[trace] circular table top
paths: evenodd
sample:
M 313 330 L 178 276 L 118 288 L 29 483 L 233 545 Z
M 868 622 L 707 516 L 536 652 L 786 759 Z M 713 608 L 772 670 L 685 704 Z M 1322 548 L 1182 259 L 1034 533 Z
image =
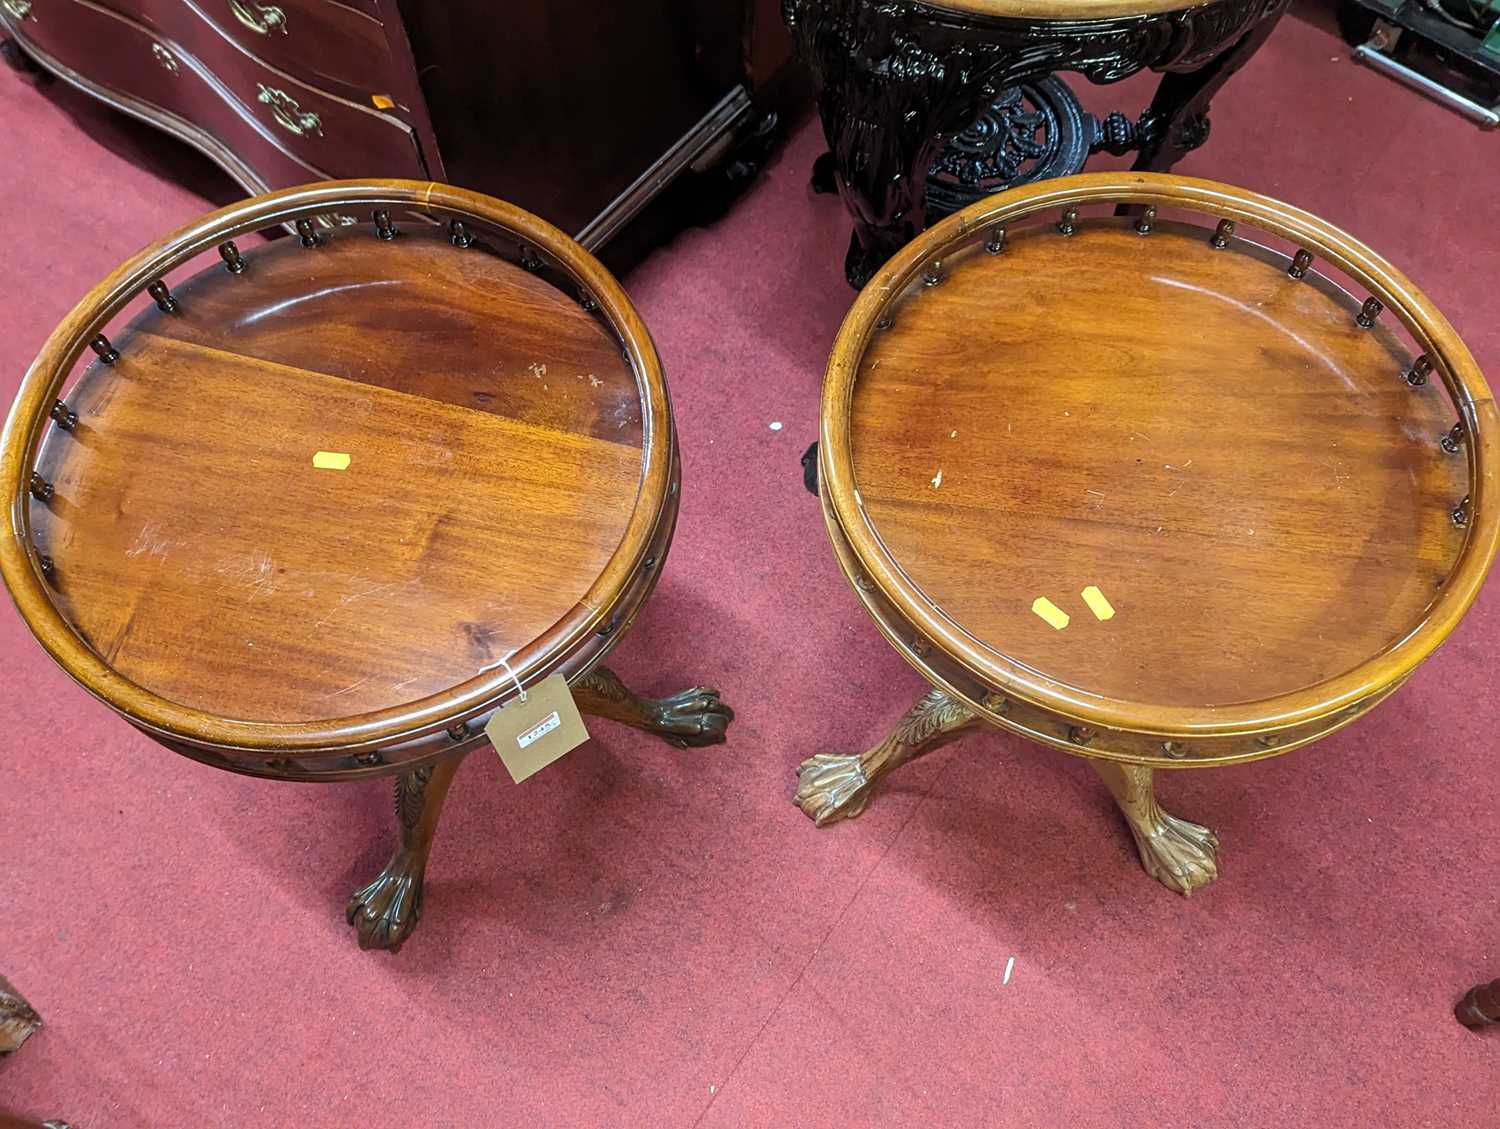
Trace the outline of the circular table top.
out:
M 91 363 L 64 396 L 77 426 L 42 431 L 34 467 L 53 488 L 51 501 L 28 504 L 34 550 L 51 558 L 50 596 L 69 630 L 110 672 L 190 718 L 195 712 L 252 731 L 337 734 L 383 714 L 418 714 L 435 697 L 449 713 L 510 683 L 510 677 L 589 628 L 622 585 L 609 571 L 619 555 L 639 552 L 662 498 L 647 499 L 647 446 L 671 431 L 663 396 L 637 375 L 611 325 L 557 284 L 478 243 L 461 250 L 446 229 L 393 210 L 398 237 L 382 241 L 369 223 L 328 233 L 315 249 L 289 237 L 241 250 L 246 270 L 232 275 L 218 259 L 171 288 L 179 308 L 166 314 L 150 303 L 110 339 L 119 360 Z
M 1441 635 L 1464 610 L 1495 549 L 1492 513 L 1461 528 L 1451 514 L 1472 489 L 1474 442 L 1448 453 L 1439 442 L 1461 416 L 1437 375 L 1422 388 L 1407 384 L 1414 351 L 1388 313 L 1367 330 L 1355 323 L 1362 303 L 1314 267 L 1301 281 L 1288 276 L 1288 258 L 1237 235 L 1224 250 L 1210 245 L 1215 225 L 1156 219 L 1149 235 L 1106 211 L 1080 218 L 1072 235 L 1059 234 L 1056 211 L 1030 227 L 1011 216 L 1000 253 L 986 252 L 980 224 L 1015 194 L 1001 194 L 927 233 L 872 282 L 841 333 L 824 398 L 825 467 L 837 516 L 870 576 L 954 659 L 992 684 L 1083 718 L 1154 729 L 1268 723 L 1290 710 L 1331 703 L 1352 674 L 1366 692 L 1382 682 L 1369 667 L 1422 633 Z M 1486 429 L 1481 473 L 1494 480 L 1493 402 L 1465 352 L 1448 363 Z M 1051 182 L 1032 194 L 1050 205 L 1066 199 L 1070 181 L 1107 185 L 1109 174 Z M 1157 189 L 1174 178 L 1132 178 Z

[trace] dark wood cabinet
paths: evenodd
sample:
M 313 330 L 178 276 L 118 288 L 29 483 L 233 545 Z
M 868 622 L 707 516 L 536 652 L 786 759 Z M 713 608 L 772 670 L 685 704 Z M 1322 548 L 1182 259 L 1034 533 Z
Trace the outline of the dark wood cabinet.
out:
M 713 163 L 760 123 L 751 96 L 790 56 L 772 0 L 642 0 L 605 4 L 574 0 L 543 0 L 515 5 L 399 0 L 0 0 L 0 24 L 24 54 L 69 83 L 194 145 L 252 193 L 325 178 L 408 177 L 449 181 L 502 197 L 542 216 L 596 248 L 681 172 Z M 352 222 L 353 216 L 328 216 L 327 225 Z

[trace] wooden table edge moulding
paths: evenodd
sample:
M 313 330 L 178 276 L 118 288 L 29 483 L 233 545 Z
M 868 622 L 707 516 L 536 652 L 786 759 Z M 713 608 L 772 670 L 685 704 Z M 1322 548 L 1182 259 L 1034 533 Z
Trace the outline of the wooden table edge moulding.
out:
M 658 734 L 680 748 L 720 743 L 733 713 L 712 688 L 696 687 L 657 701 L 636 696 L 600 661 L 618 642 L 657 583 L 671 539 L 678 505 L 679 463 L 674 426 L 661 365 L 650 335 L 623 288 L 593 256 L 549 223 L 492 197 L 438 183 L 376 179 L 317 183 L 253 197 L 201 217 L 137 253 L 92 290 L 53 331 L 24 378 L 0 439 L 0 472 L 9 497 L 9 522 L 0 543 L 0 572 L 21 616 L 51 658 L 84 689 L 164 746 L 208 765 L 267 779 L 333 782 L 393 774 L 400 843 L 388 867 L 350 899 L 346 912 L 362 947 L 397 949 L 419 922 L 426 862 L 446 792 L 464 755 L 487 742 L 482 727 L 494 711 L 555 672 L 566 676 L 580 711 Z M 86 348 L 96 354 L 92 366 L 121 364 L 121 354 L 104 333 L 110 322 L 144 292 L 169 319 L 180 307 L 166 276 L 199 255 L 216 251 L 234 282 L 255 279 L 257 247 L 241 252 L 233 240 L 278 227 L 297 231 L 308 256 L 342 238 L 389 247 L 407 225 L 442 232 L 454 255 L 492 254 L 540 278 L 613 335 L 640 397 L 641 462 L 638 493 L 617 548 L 582 599 L 548 630 L 492 668 L 440 692 L 391 708 L 315 721 L 268 721 L 222 716 L 170 700 L 122 675 L 76 632 L 53 597 L 63 567 L 39 551 L 33 539 L 33 507 L 55 507 L 67 499 L 35 470 L 43 440 L 85 442 L 88 422 L 68 407 L 65 385 Z M 358 212 L 367 222 L 330 233 L 315 231 L 314 218 L 333 209 Z
M 1121 172 L 1077 175 L 1014 188 L 967 207 L 922 234 L 883 266 L 858 297 L 837 335 L 823 385 L 817 463 L 820 500 L 840 569 L 887 640 L 934 687 L 872 748 L 861 754 L 816 754 L 801 763 L 795 801 L 818 825 L 860 814 L 881 776 L 984 722 L 1088 759 L 1109 788 L 1133 834 L 1146 871 L 1167 886 L 1187 895 L 1217 876 L 1216 839 L 1212 831 L 1163 812 L 1154 797 L 1154 770 L 1239 764 L 1284 753 L 1345 727 L 1396 690 L 1451 632 L 1476 598 L 1500 543 L 1500 415 L 1474 359 L 1446 319 L 1407 277 L 1359 241 L 1305 211 L 1238 188 L 1169 174 Z M 1458 416 L 1451 430 L 1431 434 L 1433 455 L 1467 467 L 1468 493 L 1452 498 L 1449 517 L 1462 541 L 1454 567 L 1411 629 L 1357 666 L 1314 686 L 1263 700 L 1206 708 L 1138 703 L 1090 693 L 1007 657 L 949 620 L 889 553 L 860 496 L 851 437 L 851 406 L 863 358 L 873 339 L 902 318 L 897 308 L 944 284 L 965 255 L 1005 257 L 1008 231 L 1056 227 L 1050 238 L 1065 239 L 1089 225 L 1132 225 L 1149 240 L 1160 209 L 1207 220 L 1207 227 L 1177 225 L 1221 254 L 1238 251 L 1259 257 L 1301 284 L 1317 284 L 1347 303 L 1350 318 L 1367 330 L 1385 313 L 1406 329 L 1417 353 L 1408 369 L 1390 371 L 1391 383 L 1412 394 L 1444 389 Z M 1286 242 L 1295 254 L 1256 244 L 1257 231 Z M 1319 273 L 1327 262 L 1345 277 L 1343 284 Z

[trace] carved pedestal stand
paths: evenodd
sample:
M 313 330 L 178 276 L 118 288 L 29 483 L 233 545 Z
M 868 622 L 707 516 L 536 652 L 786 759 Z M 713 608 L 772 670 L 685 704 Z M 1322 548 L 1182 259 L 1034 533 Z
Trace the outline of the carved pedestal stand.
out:
M 1085 138 L 1089 150 L 1138 151 L 1135 170 L 1166 171 L 1209 136 L 1208 104 L 1219 88 L 1260 47 L 1286 6 L 1287 0 L 1220 0 L 1195 7 L 1092 18 L 1064 18 L 1006 17 L 1007 1 L 935 0 L 930 4 L 865 0 L 783 0 L 783 14 L 818 82 L 820 111 L 837 185 L 854 222 L 845 275 L 856 288 L 926 224 L 929 169 L 962 132 L 1007 103 L 1009 89 L 1031 82 L 1044 96 L 1030 99 L 1042 115 L 1059 100 L 1047 97 L 1041 79 L 1057 70 L 1074 70 L 1096 83 L 1116 82 L 1146 68 L 1165 72 L 1151 105 L 1134 126 L 1114 113 Z M 1077 172 L 1083 152 L 1067 162 L 1044 144 L 1042 153 L 1015 153 L 1037 159 L 1042 167 L 1018 180 Z M 1046 123 L 1009 117 L 1006 128 L 1041 129 Z M 1143 0 L 1142 9 L 1162 6 Z M 1068 136 L 1079 137 L 1076 122 Z
M 460 763 L 472 748 L 473 744 L 433 766 L 425 766 L 398 776 L 395 786 L 395 808 L 401 840 L 390 862 L 374 880 L 353 894 L 346 908 L 346 920 L 357 929 L 361 948 L 398 950 L 417 925 L 421 915 L 425 869 L 445 797 Z M 699 747 L 722 743 L 733 712 L 714 689 L 697 686 L 660 700 L 637 697 L 608 667 L 598 666 L 572 684 L 573 697 L 581 712 L 658 734 L 678 748 Z

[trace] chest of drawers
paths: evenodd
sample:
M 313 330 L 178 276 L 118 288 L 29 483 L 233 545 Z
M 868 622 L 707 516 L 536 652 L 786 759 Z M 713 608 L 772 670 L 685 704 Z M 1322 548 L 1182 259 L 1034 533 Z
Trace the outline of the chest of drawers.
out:
M 0 0 L 0 31 L 37 64 L 78 88 L 201 149 L 251 193 L 322 179 L 397 177 L 451 181 L 514 201 L 597 247 L 678 173 L 723 147 L 724 139 L 751 122 L 752 56 L 763 70 L 768 54 L 778 65 L 789 52 L 764 36 L 780 34 L 772 0 L 638 0 L 600 5 L 580 0 L 538 0 L 514 6 L 459 0 L 439 4 L 380 0 Z

